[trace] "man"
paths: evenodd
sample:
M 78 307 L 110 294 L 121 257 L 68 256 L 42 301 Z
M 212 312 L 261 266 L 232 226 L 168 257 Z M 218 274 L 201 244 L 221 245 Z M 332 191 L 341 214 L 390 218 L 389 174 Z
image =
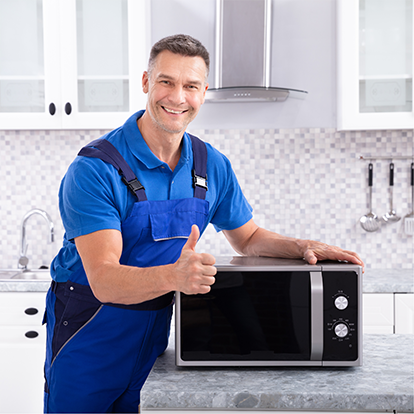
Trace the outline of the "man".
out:
M 310 263 L 325 259 L 342 260 L 364 265 L 357 254 L 317 242 L 284 237 L 259 227 L 253 221 L 250 206 L 244 197 L 228 160 L 214 148 L 185 132 L 188 125 L 196 116 L 203 102 L 208 85 L 209 55 L 201 43 L 189 36 L 177 35 L 160 40 L 152 48 L 148 70 L 142 77 L 143 90 L 148 96 L 146 110 L 136 113 L 122 126 L 82 149 L 63 179 L 60 191 L 60 209 L 66 232 L 63 247 L 52 263 L 53 282 L 47 298 L 47 352 L 45 368 L 45 412 L 137 412 L 141 389 L 156 359 L 167 347 L 174 290 L 194 295 L 207 293 L 215 280 L 215 258 L 207 253 L 196 253 L 194 246 L 209 222 L 223 232 L 235 250 L 242 255 L 303 258 Z

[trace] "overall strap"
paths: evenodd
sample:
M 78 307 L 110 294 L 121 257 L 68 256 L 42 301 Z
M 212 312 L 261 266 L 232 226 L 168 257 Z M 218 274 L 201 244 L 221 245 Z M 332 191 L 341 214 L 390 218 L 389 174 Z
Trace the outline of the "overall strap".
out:
M 190 136 L 192 143 L 193 151 L 194 167 L 192 171 L 193 182 L 194 192 L 194 197 L 201 199 L 205 199 L 207 190 L 208 190 L 207 183 L 207 149 L 206 145 L 203 141 L 196 137 L 190 134 L 187 134 Z
M 138 201 L 146 201 L 147 199 L 145 189 L 139 181 L 127 163 L 117 149 L 106 139 L 97 139 L 81 149 L 78 155 L 88 157 L 97 158 L 114 166 L 118 171 L 121 176 L 123 181 L 134 195 L 137 197 Z

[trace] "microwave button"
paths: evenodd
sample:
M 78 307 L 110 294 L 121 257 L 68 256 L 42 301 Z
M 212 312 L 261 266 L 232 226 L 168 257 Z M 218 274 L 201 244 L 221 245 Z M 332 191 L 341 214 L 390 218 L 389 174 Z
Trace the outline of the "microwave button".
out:
M 337 336 L 337 337 L 342 338 L 346 337 L 348 334 L 349 330 L 348 326 L 344 323 L 339 323 L 335 325 L 334 330 L 334 331 Z
M 348 306 L 348 301 L 346 297 L 344 296 L 338 296 L 335 300 L 335 305 L 338 310 L 343 310 L 347 308 Z

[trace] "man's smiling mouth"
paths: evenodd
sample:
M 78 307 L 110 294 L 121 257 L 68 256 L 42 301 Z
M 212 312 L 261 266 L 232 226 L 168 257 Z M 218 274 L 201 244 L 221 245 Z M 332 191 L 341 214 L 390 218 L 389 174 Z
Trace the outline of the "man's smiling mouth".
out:
M 181 114 L 187 112 L 187 110 L 183 111 L 178 111 L 167 108 L 163 106 L 162 108 L 167 112 L 173 114 Z

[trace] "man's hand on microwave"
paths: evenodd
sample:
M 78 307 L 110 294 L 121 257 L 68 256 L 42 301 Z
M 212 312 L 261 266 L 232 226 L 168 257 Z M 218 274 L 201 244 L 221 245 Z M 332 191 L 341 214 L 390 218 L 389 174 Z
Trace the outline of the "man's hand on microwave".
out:
M 239 253 L 246 256 L 260 256 L 295 259 L 304 259 L 310 264 L 315 264 L 319 261 L 327 260 L 344 261 L 362 266 L 364 269 L 364 263 L 357 253 L 326 244 L 318 241 L 298 239 L 284 236 L 267 230 L 256 225 L 252 219 L 244 225 L 233 230 L 228 230 L 222 231 L 234 249 Z
M 362 260 L 357 253 L 350 251 L 342 249 L 336 246 L 327 245 L 327 244 L 316 241 L 308 240 L 302 240 L 304 252 L 303 256 L 306 261 L 310 264 L 315 264 L 319 261 L 328 260 L 340 261 L 344 261 L 362 266 L 364 270 L 364 264 Z

